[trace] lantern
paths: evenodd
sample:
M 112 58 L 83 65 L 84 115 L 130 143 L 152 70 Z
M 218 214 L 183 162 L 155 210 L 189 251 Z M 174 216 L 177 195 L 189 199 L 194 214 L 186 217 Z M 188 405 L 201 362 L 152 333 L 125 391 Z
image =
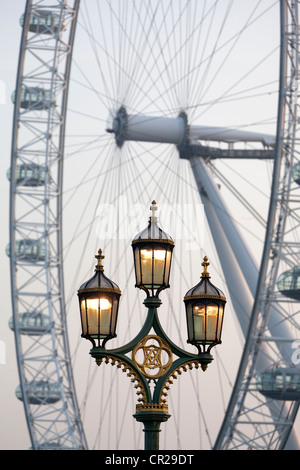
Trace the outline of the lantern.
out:
M 82 330 L 82 337 L 91 341 L 94 347 L 103 347 L 106 342 L 110 339 L 116 337 L 116 327 L 119 303 L 121 292 L 118 286 L 105 276 L 102 261 L 104 259 L 101 248 L 95 257 L 99 260 L 96 267 L 94 276 L 89 280 L 83 283 L 79 289 L 78 294 L 81 318 Z
M 152 212 L 148 226 L 133 239 L 132 243 L 136 280 L 136 286 L 146 292 L 148 297 L 157 297 L 161 290 L 169 287 L 169 281 L 171 265 L 172 253 L 174 246 L 174 242 L 170 236 L 159 227 L 156 216 L 157 206 L 154 200 L 150 208 Z
M 224 293 L 210 282 L 210 276 L 207 270 L 208 264 L 208 258 L 205 256 L 202 265 L 204 269 L 199 283 L 187 292 L 184 298 L 186 313 L 188 336 L 188 342 L 198 347 L 199 352 L 209 352 L 213 346 L 221 343 L 221 336 L 224 311 L 226 300 Z

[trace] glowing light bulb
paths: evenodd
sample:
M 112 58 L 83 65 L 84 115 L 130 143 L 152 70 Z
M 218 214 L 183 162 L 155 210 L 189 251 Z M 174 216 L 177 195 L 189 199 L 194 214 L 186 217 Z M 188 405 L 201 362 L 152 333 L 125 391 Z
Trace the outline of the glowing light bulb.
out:
M 87 305 L 88 309 L 94 310 L 98 310 L 98 299 L 87 299 Z
M 142 261 L 148 261 L 152 259 L 152 250 L 147 250 L 143 249 L 145 250 L 141 250 L 141 255 Z
M 141 250 L 141 254 L 142 260 L 147 261 L 152 259 L 152 256 L 156 260 L 165 260 L 166 251 L 164 250 L 154 250 L 154 255 L 151 254 L 153 253 L 152 250 L 147 250 L 143 249 L 145 250 Z
M 154 258 L 157 260 L 165 260 L 166 251 L 164 250 L 154 250 Z
M 111 304 L 108 299 L 104 298 L 101 298 L 100 301 L 100 310 L 106 310 L 111 308 Z

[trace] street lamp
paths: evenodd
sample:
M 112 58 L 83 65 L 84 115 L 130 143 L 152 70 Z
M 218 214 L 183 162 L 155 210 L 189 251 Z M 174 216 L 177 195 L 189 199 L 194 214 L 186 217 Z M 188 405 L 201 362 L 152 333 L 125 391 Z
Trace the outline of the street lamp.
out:
M 159 227 L 156 215 L 157 206 L 154 200 L 150 208 L 152 213 L 147 227 L 132 240 L 133 253 L 136 281 L 136 287 L 146 291 L 144 303 L 148 310 L 144 324 L 136 337 L 124 346 L 110 350 L 106 349 L 106 342 L 115 336 L 119 301 L 121 292 L 118 286 L 104 275 L 102 263 L 103 258 L 101 249 L 96 257 L 98 261 L 95 274 L 91 279 L 83 284 L 78 291 L 83 337 L 91 341 L 93 345 L 90 354 L 99 366 L 104 361 L 115 365 L 132 378 L 138 397 L 134 418 L 144 424 L 145 450 L 159 450 L 160 424 L 169 419 L 167 400 L 168 390 L 174 379 L 184 371 L 194 368 L 205 370 L 213 358 L 210 353 L 211 348 L 220 343 L 224 309 L 226 301 L 224 294 L 211 283 L 207 268 L 208 264 L 206 256 L 203 263 L 204 269 L 201 280 L 195 287 L 189 290 L 184 298 L 187 320 L 188 342 L 197 347 L 197 354 L 185 351 L 170 340 L 161 326 L 158 315 L 158 307 L 162 304 L 158 294 L 169 286 L 169 280 L 174 242 L 170 236 Z M 155 334 L 149 334 L 153 328 Z

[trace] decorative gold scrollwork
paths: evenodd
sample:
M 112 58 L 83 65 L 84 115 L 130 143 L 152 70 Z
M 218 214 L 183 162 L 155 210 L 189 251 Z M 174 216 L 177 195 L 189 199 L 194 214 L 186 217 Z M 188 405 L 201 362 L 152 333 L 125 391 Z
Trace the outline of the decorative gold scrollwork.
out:
M 145 337 L 137 344 L 132 353 L 132 359 L 142 374 L 150 379 L 157 379 L 163 375 L 164 373 L 168 371 L 172 364 L 173 358 L 172 352 L 168 344 L 161 338 L 155 335 L 149 335 Z

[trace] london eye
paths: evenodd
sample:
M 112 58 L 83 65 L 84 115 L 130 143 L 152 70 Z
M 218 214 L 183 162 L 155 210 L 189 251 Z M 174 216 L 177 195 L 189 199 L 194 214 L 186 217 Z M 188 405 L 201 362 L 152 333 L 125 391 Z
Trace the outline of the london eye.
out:
M 140 433 L 131 416 L 136 396 L 129 378 L 112 368 L 96 368 L 81 351 L 89 346 L 79 344 L 79 322 L 76 290 L 89 273 L 94 254 L 102 247 L 108 272 L 122 289 L 119 333 L 114 342 L 131 340 L 144 318 L 140 294 L 134 289 L 131 239 L 145 224 L 151 200 L 158 201 L 160 222 L 176 241 L 171 285 L 163 310 L 164 328 L 186 348 L 183 308 L 183 295 L 199 279 L 201 261 L 207 253 L 230 299 L 222 345 L 207 372 L 189 371 L 170 388 L 169 397 L 172 417 L 163 438 L 164 448 L 257 449 L 300 448 L 295 425 L 300 398 L 299 341 L 300 260 L 299 249 L 300 168 L 298 107 L 299 81 L 299 25 L 297 1 L 251 0 L 242 9 L 238 1 L 154 0 L 136 2 L 128 0 L 26 0 L 20 22 L 21 43 L 15 90 L 12 95 L 14 106 L 11 164 L 7 175 L 10 181 L 10 239 L 6 249 L 10 260 L 13 316 L 10 325 L 15 337 L 20 384 L 16 384 L 16 398 L 22 401 L 33 449 L 140 448 Z M 189 434 L 185 429 L 186 422 L 191 423 Z

